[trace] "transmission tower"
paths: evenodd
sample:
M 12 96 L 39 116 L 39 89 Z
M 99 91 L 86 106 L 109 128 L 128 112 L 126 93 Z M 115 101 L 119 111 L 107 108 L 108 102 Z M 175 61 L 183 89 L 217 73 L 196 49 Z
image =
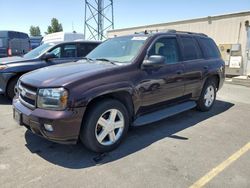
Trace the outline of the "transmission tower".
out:
M 85 38 L 89 40 L 101 40 L 106 39 L 106 31 L 110 29 L 114 29 L 114 17 L 113 0 L 85 0 L 85 15 L 84 30 Z

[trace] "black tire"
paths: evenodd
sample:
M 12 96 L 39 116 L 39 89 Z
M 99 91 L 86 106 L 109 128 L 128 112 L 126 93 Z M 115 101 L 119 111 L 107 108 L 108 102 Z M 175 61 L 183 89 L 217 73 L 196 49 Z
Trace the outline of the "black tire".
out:
M 16 77 L 16 78 L 11 79 L 8 84 L 7 87 L 7 89 L 6 94 L 8 98 L 12 100 L 15 96 L 15 87 L 19 78 L 20 77 Z
M 198 110 L 203 112 L 208 111 L 213 107 L 214 103 L 216 100 L 216 96 L 217 90 L 216 86 L 215 82 L 216 83 L 214 79 L 210 79 L 205 82 L 205 83 L 199 99 L 197 102 L 197 108 Z M 210 106 L 206 105 L 206 101 L 205 96 L 208 89 L 209 88 L 213 87 L 211 88 L 213 88 L 214 98 L 212 102 L 208 104 Z
M 107 152 L 113 150 L 118 147 L 126 135 L 129 127 L 129 114 L 126 108 L 123 104 L 116 100 L 111 99 L 107 99 L 99 102 L 91 107 L 90 108 L 86 114 L 86 118 L 85 116 L 82 124 L 82 128 L 80 134 L 80 140 L 81 140 L 85 147 L 92 151 L 99 153 Z M 99 142 L 96 136 L 97 127 L 97 123 L 99 119 L 103 114 L 111 109 L 115 109 L 119 111 L 123 115 L 124 125 L 122 133 L 119 135 L 121 135 L 117 141 L 111 145 L 104 145 Z

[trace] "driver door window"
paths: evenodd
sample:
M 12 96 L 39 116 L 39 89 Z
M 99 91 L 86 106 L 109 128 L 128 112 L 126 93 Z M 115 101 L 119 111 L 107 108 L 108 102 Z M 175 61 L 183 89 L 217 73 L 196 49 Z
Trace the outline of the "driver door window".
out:
M 52 53 L 57 57 L 55 58 L 61 58 L 61 46 L 57 47 L 51 51 L 49 52 Z
M 55 48 L 51 51 L 50 52 L 55 54 L 56 58 L 76 58 L 77 56 L 77 49 L 75 44 L 65 44 L 67 45 L 59 46 Z
M 176 38 L 162 38 L 157 40 L 150 50 L 148 55 L 150 56 L 155 55 L 160 55 L 165 57 L 165 64 L 173 64 L 179 62 L 180 59 L 179 56 L 178 44 Z

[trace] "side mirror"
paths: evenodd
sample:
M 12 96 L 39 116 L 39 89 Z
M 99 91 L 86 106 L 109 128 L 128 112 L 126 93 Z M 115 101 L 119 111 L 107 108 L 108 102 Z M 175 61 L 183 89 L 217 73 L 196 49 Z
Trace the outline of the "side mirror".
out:
M 49 60 L 53 59 L 57 57 L 54 53 L 46 53 L 42 56 L 42 60 L 48 61 Z
M 143 61 L 143 67 L 160 67 L 165 65 L 165 60 L 166 60 L 164 56 L 158 55 L 153 55 L 151 56 L 147 59 Z

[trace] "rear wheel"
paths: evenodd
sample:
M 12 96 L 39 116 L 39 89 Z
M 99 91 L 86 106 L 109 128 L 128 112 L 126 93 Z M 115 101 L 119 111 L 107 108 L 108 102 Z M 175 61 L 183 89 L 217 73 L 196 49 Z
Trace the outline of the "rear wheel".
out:
M 83 123 L 80 138 L 83 144 L 89 149 L 95 152 L 107 152 L 112 150 L 116 148 L 121 142 L 125 136 L 128 130 L 129 124 L 129 116 L 126 108 L 123 104 L 118 101 L 114 100 L 106 100 L 98 103 L 93 106 L 87 113 L 87 115 Z
M 15 95 L 15 89 L 17 82 L 19 78 L 20 77 L 15 77 L 17 78 L 12 78 L 14 79 L 10 80 L 7 86 L 7 89 L 6 94 L 9 99 L 13 99 Z
M 216 88 L 215 81 L 212 79 L 211 79 L 207 81 L 204 86 L 200 97 L 198 101 L 197 102 L 197 108 L 201 111 L 209 111 L 212 107 L 213 106 L 216 99 L 216 94 L 217 90 Z

